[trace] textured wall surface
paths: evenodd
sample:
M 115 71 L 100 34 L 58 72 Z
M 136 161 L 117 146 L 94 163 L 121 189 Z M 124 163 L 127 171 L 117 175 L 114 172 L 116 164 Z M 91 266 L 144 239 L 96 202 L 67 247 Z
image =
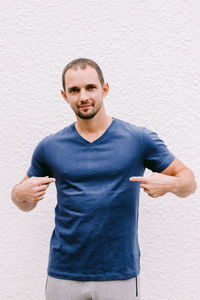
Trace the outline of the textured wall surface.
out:
M 0 92 L 1 164 L 1 180 L 0 223 L 1 229 L 0 250 L 0 300 L 43 300 L 50 238 L 54 224 L 54 208 L 56 204 L 56 194 L 55 185 L 50 186 L 43 201 L 31 212 L 22 212 L 11 201 L 10 196 L 11 188 L 24 177 L 29 166 L 32 153 L 36 145 L 42 138 L 63 128 L 75 120 L 74 115 L 60 95 L 62 70 L 70 60 L 80 57 L 93 58 L 102 68 L 105 79 L 110 84 L 110 92 L 104 100 L 108 114 L 153 130 L 164 140 L 170 150 L 184 163 L 193 170 L 198 184 L 199 180 L 200 118 L 200 57 L 199 53 L 200 35 L 200 2 L 187 0 L 160 1 L 154 0 L 71 1 L 67 0 L 48 1 L 2 0 L 0 4 L 0 39 L 1 87 Z M 200 237 L 200 220 L 199 189 L 187 198 L 179 198 L 169 193 L 159 198 L 151 198 L 141 190 L 139 233 L 141 252 L 141 300 L 200 300 L 199 282 L 200 278 Z M 152 174 L 147 169 L 145 175 Z

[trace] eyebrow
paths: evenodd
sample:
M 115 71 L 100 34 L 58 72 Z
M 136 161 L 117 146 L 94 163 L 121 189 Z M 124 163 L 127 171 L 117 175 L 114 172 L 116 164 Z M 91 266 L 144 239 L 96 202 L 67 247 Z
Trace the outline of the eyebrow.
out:
M 87 84 L 86 87 L 93 86 L 97 87 L 97 85 L 93 83 L 89 83 L 91 84 Z M 76 86 L 71 86 L 73 87 L 69 87 L 68 90 L 69 91 L 75 88 L 79 89 L 78 88 L 80 87 Z

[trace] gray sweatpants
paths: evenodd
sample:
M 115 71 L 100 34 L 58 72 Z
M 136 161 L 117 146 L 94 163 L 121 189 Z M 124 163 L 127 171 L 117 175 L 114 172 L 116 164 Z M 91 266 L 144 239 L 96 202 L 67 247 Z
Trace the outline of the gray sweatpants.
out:
M 48 276 L 47 277 L 45 291 L 46 300 L 140 300 L 140 280 L 139 276 L 128 279 L 117 280 L 95 281 L 83 281 L 69 280 L 59 279 Z

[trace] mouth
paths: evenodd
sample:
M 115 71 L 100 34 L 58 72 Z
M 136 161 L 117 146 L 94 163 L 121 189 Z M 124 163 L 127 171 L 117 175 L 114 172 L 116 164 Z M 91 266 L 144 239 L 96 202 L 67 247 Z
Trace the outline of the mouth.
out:
M 92 106 L 93 105 L 83 105 L 79 106 L 79 108 L 84 108 Z

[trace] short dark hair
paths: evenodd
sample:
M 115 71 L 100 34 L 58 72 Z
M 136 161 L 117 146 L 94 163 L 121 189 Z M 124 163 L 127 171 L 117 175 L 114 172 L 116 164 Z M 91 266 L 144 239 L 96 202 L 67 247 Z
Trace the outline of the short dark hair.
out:
M 101 70 L 98 64 L 94 61 L 90 59 L 84 58 L 78 58 L 68 63 L 65 67 L 62 74 L 62 83 L 64 91 L 65 91 L 65 73 L 66 73 L 68 69 L 72 68 L 77 69 L 77 67 L 80 67 L 81 69 L 85 69 L 88 65 L 92 67 L 96 70 L 99 80 L 102 86 L 103 86 L 104 82 L 104 78 Z

